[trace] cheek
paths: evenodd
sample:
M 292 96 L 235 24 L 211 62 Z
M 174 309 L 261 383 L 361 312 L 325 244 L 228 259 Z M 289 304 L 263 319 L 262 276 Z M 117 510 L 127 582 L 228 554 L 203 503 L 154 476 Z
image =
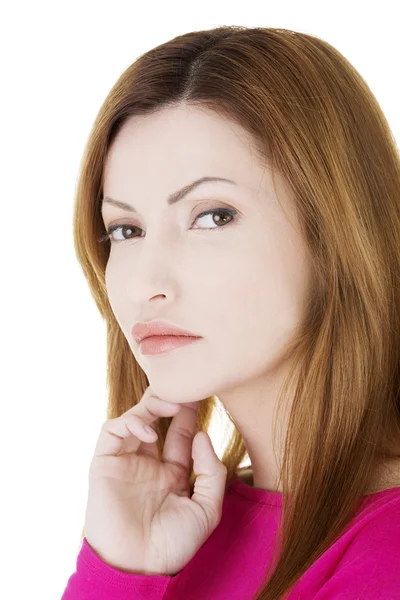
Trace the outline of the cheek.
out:
M 105 274 L 105 281 L 107 289 L 111 296 L 121 296 L 121 293 L 124 289 L 124 285 L 128 281 L 129 273 L 124 271 L 125 267 L 123 261 L 111 252 L 109 259 L 106 265 Z M 130 276 L 132 277 L 132 271 Z
M 123 313 L 123 304 L 124 300 L 123 295 L 121 292 L 122 288 L 122 282 L 115 269 L 112 265 L 109 260 L 106 266 L 105 273 L 105 283 L 109 302 L 115 317 L 121 327 L 122 327 Z
M 110 267 L 110 261 L 108 261 L 105 271 L 105 283 L 107 291 L 108 298 L 111 305 L 113 306 L 114 301 L 115 289 L 115 283 L 113 273 L 111 268 Z
M 265 257 L 265 249 L 263 258 L 255 255 L 245 260 L 239 260 L 226 271 L 215 291 L 215 313 L 218 317 L 219 329 L 222 335 L 220 343 L 235 349 L 238 345 L 248 348 L 250 355 L 259 353 L 267 355 L 286 342 L 301 318 L 301 308 L 302 288 L 298 273 L 295 277 L 291 268 L 276 256 Z

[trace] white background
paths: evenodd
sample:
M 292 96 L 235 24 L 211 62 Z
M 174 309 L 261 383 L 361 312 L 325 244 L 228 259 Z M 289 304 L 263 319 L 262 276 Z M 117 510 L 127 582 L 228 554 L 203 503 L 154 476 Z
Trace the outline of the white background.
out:
M 120 74 L 142 53 L 182 33 L 225 25 L 239 25 L 289 28 L 323 38 L 343 53 L 364 77 L 380 103 L 397 141 L 400 128 L 398 5 L 397 0 L 328 2 L 295 1 L 223 2 L 154 2 L 46 1 L 4 2 L 0 11 L 1 218 L 1 425 L 1 558 L 0 596 L 6 600 L 33 598 L 43 600 L 59 600 L 74 569 L 86 505 L 88 468 L 106 409 L 106 350 L 105 329 L 74 254 L 72 231 L 73 196 L 81 153 L 98 110 Z M 216 422 L 210 435 L 221 458 L 223 422 Z

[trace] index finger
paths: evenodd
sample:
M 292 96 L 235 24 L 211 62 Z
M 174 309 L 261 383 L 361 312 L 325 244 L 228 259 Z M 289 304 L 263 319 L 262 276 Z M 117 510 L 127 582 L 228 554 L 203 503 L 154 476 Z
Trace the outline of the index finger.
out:
M 144 425 L 149 425 L 158 421 L 159 417 L 175 416 L 181 409 L 181 405 L 167 402 L 154 395 L 146 394 L 147 389 L 139 403 L 133 406 L 120 416 L 113 419 L 109 419 L 104 422 L 96 445 L 93 458 L 106 455 L 118 456 L 123 449 L 124 439 L 129 438 L 129 452 L 136 452 L 143 441 L 135 435 L 130 426 L 132 422 L 132 416 L 142 421 Z

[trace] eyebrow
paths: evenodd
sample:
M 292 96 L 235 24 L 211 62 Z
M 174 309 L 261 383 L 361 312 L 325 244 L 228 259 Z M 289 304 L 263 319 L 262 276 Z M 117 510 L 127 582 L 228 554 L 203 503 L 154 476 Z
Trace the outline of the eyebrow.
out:
M 231 183 L 237 185 L 235 181 L 229 179 L 218 177 L 212 177 L 206 176 L 196 180 L 177 191 L 173 193 L 168 197 L 166 201 L 169 206 L 176 203 L 183 198 L 196 187 L 204 183 L 216 181 Z M 120 201 L 112 198 L 108 196 L 104 196 L 101 200 L 101 208 L 105 202 L 116 206 L 124 210 L 131 211 L 129 212 L 137 213 L 137 210 L 131 205 L 125 202 Z

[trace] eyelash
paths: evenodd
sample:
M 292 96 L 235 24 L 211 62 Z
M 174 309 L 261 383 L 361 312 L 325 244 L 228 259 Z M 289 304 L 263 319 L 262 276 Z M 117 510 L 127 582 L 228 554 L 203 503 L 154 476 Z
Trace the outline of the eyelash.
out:
M 232 209 L 222 208 L 215 208 L 201 213 L 195 218 L 192 224 L 196 222 L 200 218 L 208 215 L 212 213 L 225 213 L 233 218 L 231 221 L 221 227 L 202 228 L 206 230 L 222 229 L 228 226 L 236 221 L 237 211 Z M 118 240 L 116 241 L 112 239 L 112 234 L 116 231 L 125 227 L 129 227 L 129 228 L 133 229 L 137 226 L 126 223 L 122 223 L 120 224 L 112 225 L 107 229 L 107 233 L 100 237 L 98 241 L 102 243 L 108 240 L 112 243 L 118 243 L 129 240 L 135 238 L 129 238 L 125 240 Z M 134 237 L 140 237 L 139 235 Z

